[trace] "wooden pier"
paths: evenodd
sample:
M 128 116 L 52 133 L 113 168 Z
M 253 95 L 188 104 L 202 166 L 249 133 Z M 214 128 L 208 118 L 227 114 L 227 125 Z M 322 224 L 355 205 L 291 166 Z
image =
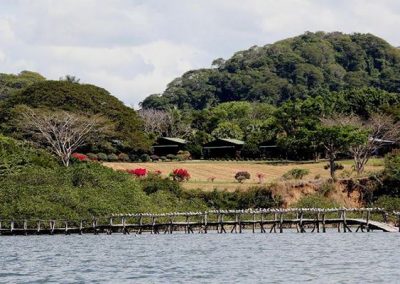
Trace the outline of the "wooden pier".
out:
M 206 233 L 213 231 L 220 234 L 227 233 L 259 232 L 264 233 L 282 233 L 286 231 L 294 231 L 300 233 L 324 233 L 329 229 L 339 232 L 368 232 L 376 230 L 387 232 L 400 232 L 400 212 L 388 212 L 380 208 L 355 208 L 351 209 L 343 208 L 326 209 L 314 208 L 291 208 L 289 209 L 258 209 L 236 210 L 215 210 L 203 212 L 180 212 L 157 214 L 146 213 L 124 214 L 116 214 L 106 217 L 93 218 L 89 220 L 0 220 L 0 235 L 87 234 L 111 234 L 115 233 L 136 234 L 148 233 L 153 234 L 170 234 L 174 232 L 191 233 Z

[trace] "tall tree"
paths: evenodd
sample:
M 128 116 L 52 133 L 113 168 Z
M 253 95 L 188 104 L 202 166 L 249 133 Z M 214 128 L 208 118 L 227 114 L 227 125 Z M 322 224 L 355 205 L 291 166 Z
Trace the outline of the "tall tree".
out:
M 69 167 L 71 156 L 74 151 L 85 144 L 90 140 L 99 139 L 102 135 L 110 130 L 109 122 L 98 115 L 85 116 L 63 111 L 53 112 L 24 107 L 21 113 L 18 125 L 37 142 L 42 146 L 48 147 L 50 151 L 57 156 L 64 166 Z
M 321 126 L 318 127 L 316 136 L 320 144 L 325 150 L 329 163 L 330 177 L 336 181 L 335 172 L 337 168 L 336 163 L 338 156 L 338 154 L 348 152 L 351 147 L 365 143 L 368 138 L 367 132 L 353 126 L 348 125 L 344 126 L 337 124 L 337 119 L 324 119 Z

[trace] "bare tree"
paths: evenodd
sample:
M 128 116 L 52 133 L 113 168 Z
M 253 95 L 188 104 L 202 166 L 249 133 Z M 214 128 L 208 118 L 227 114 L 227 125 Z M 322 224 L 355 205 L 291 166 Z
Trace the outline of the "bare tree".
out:
M 64 111 L 56 112 L 52 112 L 24 107 L 21 112 L 21 116 L 18 124 L 20 128 L 24 130 L 42 145 L 47 146 L 61 161 L 64 166 L 69 166 L 72 153 L 78 148 L 86 144 L 91 139 L 96 139 L 111 128 L 108 121 L 97 115 L 89 116 L 79 115 Z
M 177 137 L 186 138 L 192 134 L 192 129 L 189 123 L 187 123 L 183 120 L 180 112 L 176 110 L 171 110 L 167 111 L 152 109 L 143 109 L 138 112 L 140 116 L 144 122 L 144 127 L 146 132 L 155 134 L 156 136 Z
M 139 115 L 142 119 L 144 123 L 144 130 L 148 133 L 153 133 L 157 136 L 162 136 L 164 132 L 168 129 L 168 121 L 167 117 L 168 115 L 166 111 L 159 110 L 153 109 L 143 109 L 138 112 Z
M 400 122 L 397 122 L 390 116 L 382 114 L 372 114 L 369 120 L 363 122 L 358 118 L 354 118 L 350 123 L 356 126 L 364 128 L 369 134 L 369 139 L 363 144 L 351 146 L 349 149 L 353 156 L 355 164 L 354 165 L 357 174 L 361 174 L 364 170 L 366 165 L 373 154 L 377 152 L 385 146 L 399 142 L 400 138 Z
M 396 122 L 394 118 L 385 114 L 374 113 L 370 117 L 370 119 L 366 120 L 354 115 L 346 115 L 348 116 L 341 115 L 334 118 L 322 120 L 325 125 L 329 125 L 352 126 L 368 133 L 368 139 L 363 143 L 350 145 L 349 150 L 353 157 L 354 161 L 354 168 L 358 175 L 362 173 L 365 169 L 365 166 L 373 154 L 377 152 L 385 146 L 389 144 L 394 144 L 400 141 L 400 122 Z

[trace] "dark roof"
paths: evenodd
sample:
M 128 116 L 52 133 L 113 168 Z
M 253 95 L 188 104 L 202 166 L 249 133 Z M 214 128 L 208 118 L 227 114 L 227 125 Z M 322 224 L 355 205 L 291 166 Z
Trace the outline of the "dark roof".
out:
M 180 144 L 185 144 L 188 142 L 185 140 L 180 138 L 168 137 L 162 137 L 158 138 L 161 140 L 165 140 L 173 142 Z
M 222 145 L 231 145 L 227 147 L 243 146 L 245 144 L 244 141 L 239 140 L 235 139 L 223 138 L 218 138 L 214 140 L 203 145 L 203 147 L 207 148 L 210 146 L 218 146 L 216 147 L 221 148 L 225 147 Z

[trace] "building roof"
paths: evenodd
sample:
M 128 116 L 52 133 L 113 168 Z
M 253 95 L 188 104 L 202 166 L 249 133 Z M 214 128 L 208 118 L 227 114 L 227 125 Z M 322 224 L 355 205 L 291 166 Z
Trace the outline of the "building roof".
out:
M 177 143 L 181 144 L 185 144 L 188 142 L 185 140 L 180 138 L 168 137 L 161 137 L 158 139 L 162 139 Z
M 246 142 L 237 139 L 225 138 L 217 138 L 220 140 L 230 143 L 238 145 L 244 145 L 245 143 Z

